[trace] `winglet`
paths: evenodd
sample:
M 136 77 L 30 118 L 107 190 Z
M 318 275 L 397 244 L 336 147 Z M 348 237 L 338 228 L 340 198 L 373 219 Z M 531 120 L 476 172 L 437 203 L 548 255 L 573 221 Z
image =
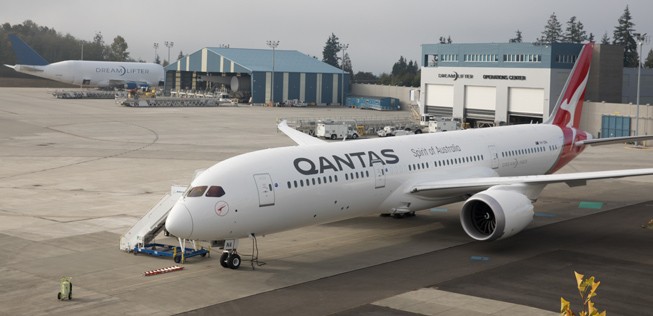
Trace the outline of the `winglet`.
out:
M 40 66 L 48 65 L 49 63 L 33 49 L 23 41 L 15 34 L 10 34 L 8 35 L 10 42 L 11 40 L 12 47 L 16 57 L 17 64 L 29 65 Z
M 328 142 L 322 140 L 304 133 L 288 126 L 286 120 L 282 120 L 278 125 L 278 129 L 285 134 L 299 145 L 309 145 L 324 144 Z

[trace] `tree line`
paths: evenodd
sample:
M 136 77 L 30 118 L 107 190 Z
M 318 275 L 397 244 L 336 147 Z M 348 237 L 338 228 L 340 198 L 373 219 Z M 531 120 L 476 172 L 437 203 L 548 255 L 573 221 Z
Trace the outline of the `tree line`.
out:
M 41 26 L 30 20 L 26 20 L 22 23 L 14 25 L 5 22 L 0 28 L 0 64 L 16 64 L 14 52 L 9 46 L 8 34 L 16 34 L 49 62 L 56 62 L 64 60 L 80 60 L 113 61 L 146 62 L 142 60 L 136 60 L 130 56 L 129 47 L 124 37 L 117 35 L 110 44 L 106 43 L 101 32 L 97 32 L 91 41 L 81 40 L 69 34 L 64 35 L 49 27 Z M 21 75 L 6 67 L 0 67 L 0 76 L 10 77 Z M 168 61 L 163 60 L 163 66 L 167 65 Z M 157 55 L 156 63 L 161 62 Z
M 40 26 L 29 19 L 20 24 L 12 25 L 5 22 L 0 29 L 0 64 L 15 64 L 15 57 L 12 50 L 8 47 L 8 34 L 14 33 L 27 42 L 49 62 L 73 59 L 108 61 L 134 61 L 145 62 L 142 60 L 133 60 L 128 51 L 128 44 L 122 36 L 116 36 L 111 44 L 106 44 L 101 32 L 97 32 L 91 41 L 80 40 L 69 34 L 64 35 L 51 28 Z M 402 56 L 393 65 L 390 73 L 383 73 L 378 76 L 370 72 L 360 71 L 354 73 L 352 62 L 346 50 L 349 46 L 341 44 L 339 39 L 333 32 L 328 38 L 323 49 L 322 61 L 347 72 L 354 83 L 368 83 L 404 86 L 420 86 L 420 67 L 418 61 L 408 60 Z M 624 47 L 624 67 L 638 67 L 653 68 L 653 48 L 649 51 L 645 62 L 640 63 L 640 57 L 637 50 L 637 45 L 646 39 L 643 35 L 635 31 L 633 19 L 627 5 L 614 28 L 611 40 L 606 31 L 600 41 L 601 44 L 612 44 Z M 566 43 L 579 43 L 594 41 L 594 34 L 586 32 L 581 21 L 575 15 L 569 18 L 564 31 L 554 11 L 548 19 L 540 36 L 535 40 L 535 44 Z M 509 39 L 508 42 L 519 43 L 523 41 L 523 33 L 518 29 L 515 33 L 515 37 Z M 13 76 L 17 74 L 9 68 L 0 67 L 0 76 Z M 449 36 L 440 36 L 436 42 L 443 44 L 451 44 L 454 40 Z M 156 63 L 162 63 L 158 55 L 154 58 Z M 164 60 L 162 64 L 166 66 L 169 61 Z M 178 58 L 184 57 L 181 50 Z
M 618 22 L 613 31 L 613 36 L 611 41 L 606 31 L 599 42 L 602 44 L 610 44 L 624 47 L 624 56 L 623 63 L 624 67 L 636 67 L 640 66 L 650 68 L 653 66 L 653 49 L 649 51 L 648 56 L 645 62 L 640 63 L 640 57 L 637 50 L 638 43 L 642 42 L 646 39 L 644 34 L 638 33 L 634 28 L 635 25 L 628 6 L 627 5 L 623 13 L 619 18 Z M 562 26 L 554 11 L 548 19 L 541 36 L 536 39 L 536 44 L 565 43 L 574 43 L 595 42 L 594 34 L 586 32 L 582 23 L 574 15 L 567 21 L 565 31 L 562 30 Z M 522 33 L 518 29 L 514 38 L 509 39 L 509 42 L 522 42 Z
M 627 5 L 623 13 L 619 18 L 611 39 L 606 31 L 600 41 L 601 44 L 621 45 L 624 49 L 624 58 L 623 63 L 624 67 L 636 67 L 653 68 L 653 49 L 649 50 L 647 57 L 644 62 L 640 63 L 640 58 L 637 49 L 638 44 L 645 40 L 645 34 L 637 33 L 634 28 L 634 21 Z M 354 74 L 351 61 L 346 53 L 345 55 L 346 62 L 345 69 L 352 75 L 354 83 L 368 83 L 420 87 L 420 71 L 417 61 L 407 61 L 402 55 L 392 67 L 391 73 L 382 73 L 379 77 L 372 73 L 360 71 Z M 564 31 L 554 11 L 547 21 L 540 37 L 536 38 L 534 43 L 542 45 L 553 43 L 573 43 L 594 42 L 595 38 L 593 33 L 585 31 L 582 22 L 575 16 L 569 17 Z M 340 67 L 338 54 L 338 38 L 332 34 L 326 44 L 323 53 L 323 61 L 336 67 Z M 509 38 L 508 43 L 520 43 L 524 40 L 522 32 L 518 29 L 515 33 L 515 37 Z M 448 36 L 440 36 L 436 42 L 443 44 L 450 44 L 454 42 L 449 34 Z
M 333 33 L 328 37 L 323 50 L 323 56 L 322 61 L 328 64 L 341 69 L 350 74 L 350 78 L 353 78 L 352 82 L 357 83 L 366 83 L 390 85 L 405 86 L 411 86 L 418 87 L 420 84 L 420 73 L 418 61 L 406 60 L 403 56 L 393 65 L 391 74 L 385 73 L 377 76 L 370 72 L 360 71 L 354 74 L 351 60 L 346 50 L 342 53 L 343 58 L 338 56 L 347 46 L 340 43 L 338 37 Z

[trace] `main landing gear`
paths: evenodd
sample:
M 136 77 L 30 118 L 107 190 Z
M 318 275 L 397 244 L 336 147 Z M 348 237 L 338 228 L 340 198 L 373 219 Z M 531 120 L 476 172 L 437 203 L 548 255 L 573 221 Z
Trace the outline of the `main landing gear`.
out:
M 222 267 L 227 268 L 234 269 L 234 270 L 239 268 L 241 264 L 241 258 L 236 249 L 238 242 L 237 240 L 226 240 L 224 246 L 224 251 L 220 257 L 220 263 Z

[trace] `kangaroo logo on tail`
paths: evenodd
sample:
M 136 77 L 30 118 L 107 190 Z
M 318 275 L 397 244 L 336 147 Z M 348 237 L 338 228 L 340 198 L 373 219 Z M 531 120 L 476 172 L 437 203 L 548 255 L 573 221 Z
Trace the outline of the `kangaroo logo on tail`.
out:
M 551 116 L 546 123 L 568 128 L 577 128 L 579 127 L 585 90 L 589 76 L 589 71 L 592 58 L 593 48 L 593 43 L 588 43 L 583 46 L 579 57 L 575 64 L 558 100 Z

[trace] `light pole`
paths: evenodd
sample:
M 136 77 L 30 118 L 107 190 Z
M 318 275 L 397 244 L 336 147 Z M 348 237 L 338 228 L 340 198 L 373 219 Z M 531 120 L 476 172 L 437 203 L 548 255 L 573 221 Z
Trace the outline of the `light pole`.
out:
M 345 106 L 344 83 L 344 79 L 345 75 L 344 66 L 345 59 L 344 58 L 345 54 L 345 50 L 348 49 L 349 44 L 339 44 L 338 47 L 342 52 L 342 58 L 341 65 L 342 75 L 341 82 L 342 80 L 341 87 L 341 106 Z
M 159 45 L 159 43 L 155 42 L 153 45 L 155 52 L 155 60 L 154 58 L 155 62 L 156 62 L 158 54 L 157 52 Z
M 639 47 L 638 67 L 637 80 L 637 85 L 636 102 L 637 106 L 636 115 L 636 127 L 635 136 L 639 136 L 639 124 L 640 102 L 640 83 L 642 63 L 641 64 L 642 56 L 642 48 L 643 44 L 648 38 L 646 33 L 643 34 L 635 33 L 638 43 Z M 635 146 L 639 145 L 639 141 L 635 141 Z
M 271 97 L 272 105 L 274 105 L 274 86 L 275 66 L 275 52 L 276 46 L 277 48 L 279 44 L 279 40 L 275 41 L 268 40 L 267 42 L 267 46 L 271 47 L 273 51 L 272 58 L 272 66 L 271 87 Z
M 164 44 L 168 49 L 168 58 L 167 60 L 169 65 L 171 63 L 170 58 L 170 49 L 174 46 L 174 42 L 171 42 L 165 41 Z

